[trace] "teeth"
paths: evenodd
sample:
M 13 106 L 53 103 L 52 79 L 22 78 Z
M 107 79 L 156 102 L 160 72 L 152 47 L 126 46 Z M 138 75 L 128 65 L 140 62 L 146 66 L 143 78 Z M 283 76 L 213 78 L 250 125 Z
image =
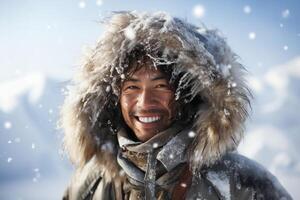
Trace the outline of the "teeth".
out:
M 139 121 L 143 122 L 144 123 L 150 123 L 158 121 L 160 118 L 159 116 L 154 116 L 156 117 L 138 117 Z

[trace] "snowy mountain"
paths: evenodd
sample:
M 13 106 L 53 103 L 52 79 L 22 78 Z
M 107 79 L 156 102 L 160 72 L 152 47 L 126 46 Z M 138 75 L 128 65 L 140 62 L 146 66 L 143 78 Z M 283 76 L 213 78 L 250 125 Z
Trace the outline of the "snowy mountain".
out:
M 62 89 L 64 84 L 48 78 L 42 74 L 34 73 L 11 81 L 0 83 L 0 90 L 0 162 L 0 199 L 42 199 L 58 199 L 62 196 L 63 190 L 69 179 L 70 171 L 69 163 L 60 154 L 60 149 L 62 134 L 56 129 L 56 125 L 58 117 L 58 110 L 63 100 Z M 48 190 L 49 186 L 55 191 L 45 198 L 43 194 L 49 194 Z M 38 187 L 39 192 L 35 191 Z
M 300 161 L 299 157 L 300 147 L 298 144 L 300 137 L 299 133 L 300 127 L 299 121 L 300 115 L 299 111 L 300 93 L 299 89 L 300 81 L 300 57 L 298 57 L 285 64 L 268 69 L 260 78 L 256 78 L 250 77 L 249 82 L 254 93 L 253 110 L 251 118 L 248 123 L 246 136 L 239 147 L 239 152 L 257 161 L 262 164 L 272 172 L 288 190 L 295 199 L 300 199 L 300 193 L 297 187 L 300 182 Z

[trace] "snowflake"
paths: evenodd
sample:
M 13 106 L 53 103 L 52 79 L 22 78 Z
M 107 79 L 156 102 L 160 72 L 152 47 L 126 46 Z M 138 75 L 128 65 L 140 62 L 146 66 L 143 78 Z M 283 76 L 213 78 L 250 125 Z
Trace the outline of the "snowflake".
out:
M 256 33 L 254 32 L 250 32 L 248 36 L 250 40 L 254 40 L 256 37 Z
M 195 137 L 196 134 L 194 133 L 196 132 L 190 131 L 188 134 L 189 137 L 191 138 Z
M 7 121 L 4 123 L 5 130 L 6 129 L 10 129 L 12 126 L 11 122 Z
M 200 5 L 196 5 L 193 9 L 193 13 L 196 18 L 202 18 L 203 17 L 205 13 L 205 9 L 204 6 Z
M 288 50 L 288 46 L 286 45 L 282 48 L 286 51 Z
M 96 0 L 96 5 L 100 6 L 104 3 L 103 2 L 102 0 Z
M 157 148 L 158 147 L 158 143 L 153 143 L 153 148 Z
M 246 5 L 246 7 L 245 5 L 243 9 L 244 13 L 249 14 L 251 13 L 251 7 L 248 5 Z
M 86 4 L 84 1 L 80 1 L 78 4 L 79 8 L 85 8 Z
M 187 184 L 185 183 L 181 183 L 180 186 L 185 188 L 186 186 L 187 188 Z
M 12 160 L 12 158 L 10 157 L 8 157 L 7 161 L 9 164 Z
M 281 12 L 283 13 L 281 14 L 283 18 L 288 18 L 290 14 L 290 11 L 287 9 Z
M 32 143 L 31 148 L 34 149 L 35 149 L 35 145 L 36 144 Z

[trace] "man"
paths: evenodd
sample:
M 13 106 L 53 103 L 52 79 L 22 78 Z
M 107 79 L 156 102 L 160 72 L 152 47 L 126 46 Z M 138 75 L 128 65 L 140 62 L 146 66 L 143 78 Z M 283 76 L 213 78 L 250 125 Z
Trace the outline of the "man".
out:
M 217 31 L 199 28 L 164 13 L 140 14 L 133 12 L 119 12 L 111 17 L 106 32 L 86 60 L 78 75 L 63 106 L 62 113 L 62 125 L 65 131 L 64 143 L 71 159 L 76 164 L 76 171 L 69 186 L 65 192 L 64 199 L 176 199 L 292 199 L 275 177 L 258 164 L 234 152 L 243 135 L 243 124 L 247 116 L 251 96 L 243 78 L 243 66 L 237 62 L 235 55 Z

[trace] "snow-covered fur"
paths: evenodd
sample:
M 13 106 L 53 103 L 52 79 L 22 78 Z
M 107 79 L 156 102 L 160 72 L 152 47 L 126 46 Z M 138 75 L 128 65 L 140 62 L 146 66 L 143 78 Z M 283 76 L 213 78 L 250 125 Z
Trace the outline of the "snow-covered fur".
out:
M 203 102 L 192 106 L 196 111 L 191 119 L 195 136 L 189 151 L 189 159 L 191 168 L 197 170 L 204 166 L 209 166 L 226 153 L 235 150 L 243 135 L 243 124 L 248 115 L 250 104 L 249 100 L 251 95 L 243 77 L 245 70 L 243 66 L 237 61 L 237 57 L 217 30 L 210 30 L 205 27 L 197 27 L 177 18 L 174 18 L 163 12 L 153 13 L 119 12 L 113 14 L 107 21 L 107 29 L 85 60 L 83 65 L 74 80 L 61 111 L 61 125 L 65 132 L 64 145 L 72 161 L 80 168 L 95 154 L 99 157 L 99 165 L 105 170 L 109 169 L 113 173 L 118 173 L 118 167 L 116 160 L 115 153 L 118 147 L 115 133 L 118 128 L 121 115 L 118 101 L 121 83 L 127 76 L 126 72 L 129 66 L 128 57 L 138 48 L 142 48 L 145 53 L 153 62 L 154 66 L 167 65 L 172 66 L 172 76 L 179 78 L 175 99 L 188 105 L 195 99 L 200 97 Z M 182 92 L 188 88 L 190 92 Z

